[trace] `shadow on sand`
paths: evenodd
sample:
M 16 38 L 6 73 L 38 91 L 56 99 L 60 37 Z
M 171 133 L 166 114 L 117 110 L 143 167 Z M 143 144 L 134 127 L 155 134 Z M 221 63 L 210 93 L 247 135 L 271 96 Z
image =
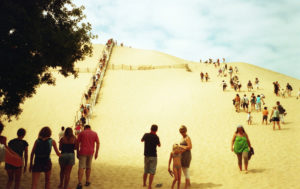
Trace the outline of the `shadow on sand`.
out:
M 207 183 L 191 183 L 191 188 L 195 189 L 194 188 L 198 189 L 202 188 L 200 189 L 213 188 L 224 186 L 221 184 Z
M 258 173 L 262 173 L 266 171 L 266 169 L 252 169 L 247 172 L 251 173 L 255 173 L 254 174 Z

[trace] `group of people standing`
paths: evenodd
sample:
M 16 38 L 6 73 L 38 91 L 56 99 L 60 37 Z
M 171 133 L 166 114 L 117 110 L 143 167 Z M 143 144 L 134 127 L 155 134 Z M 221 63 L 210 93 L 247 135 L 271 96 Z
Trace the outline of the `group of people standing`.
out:
M 86 178 L 85 186 L 88 186 L 92 183 L 90 182 L 91 166 L 93 157 L 97 159 L 100 146 L 99 138 L 96 132 L 92 131 L 90 125 L 85 125 L 84 130 L 76 138 L 71 127 L 67 127 L 59 141 L 59 146 L 57 146 L 56 141 L 51 138 L 52 132 L 50 128 L 46 126 L 41 129 L 34 144 L 30 155 L 29 172 L 32 172 L 32 182 L 31 189 L 38 189 L 39 178 L 41 173 L 45 173 L 45 189 L 50 189 L 51 171 L 52 169 L 51 152 L 53 148 L 57 156 L 59 156 L 60 174 L 60 179 L 59 188 L 68 189 L 72 168 L 75 163 L 75 152 L 78 159 L 79 159 L 78 178 L 78 182 L 77 189 L 82 189 L 82 180 L 85 170 Z M 1 136 L 2 131 L 4 127 L 0 121 L 0 140 L 0 144 L 5 146 L 11 153 L 15 153 L 18 158 L 14 158 L 22 163 L 19 164 L 9 160 L 14 156 L 7 157 L 5 161 L 6 162 L 5 166 L 8 176 L 8 181 L 5 189 L 10 189 L 15 182 L 14 188 L 19 189 L 21 180 L 22 173 L 27 172 L 28 152 L 28 143 L 23 139 L 26 133 L 26 129 L 20 128 L 17 133 L 17 138 L 9 141 L 8 146 L 6 143 L 6 137 Z M 24 158 L 24 164 L 21 162 Z
M 182 136 L 182 140 L 178 143 L 174 144 L 172 148 L 172 152 L 170 153 L 170 157 L 168 165 L 168 171 L 174 179 L 172 183 L 172 188 L 174 188 L 177 182 L 177 188 L 179 189 L 181 184 L 181 172 L 183 172 L 185 179 L 185 188 L 191 187 L 190 180 L 189 169 L 192 157 L 191 152 L 192 147 L 192 143 L 190 138 L 187 134 L 187 127 L 183 125 L 179 129 L 179 131 Z M 157 135 L 158 127 L 157 125 L 152 125 L 150 133 L 144 134 L 140 142 L 144 142 L 144 167 L 143 182 L 143 186 L 146 187 L 147 185 L 147 179 L 149 174 L 148 189 L 151 189 L 153 180 L 156 173 L 157 159 L 157 152 L 156 148 L 161 146 L 159 138 Z M 171 164 L 173 160 L 173 165 L 171 170 Z

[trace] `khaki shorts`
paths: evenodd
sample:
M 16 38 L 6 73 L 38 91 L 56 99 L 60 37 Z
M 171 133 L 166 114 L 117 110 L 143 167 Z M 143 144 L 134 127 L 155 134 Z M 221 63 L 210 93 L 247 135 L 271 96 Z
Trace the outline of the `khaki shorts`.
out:
M 156 171 L 157 161 L 157 157 L 146 157 L 145 155 L 144 162 L 144 173 L 146 174 L 150 174 L 155 175 Z
M 91 167 L 93 156 L 93 155 L 88 156 L 86 155 L 80 155 L 79 158 L 79 168 L 86 169 L 90 169 Z

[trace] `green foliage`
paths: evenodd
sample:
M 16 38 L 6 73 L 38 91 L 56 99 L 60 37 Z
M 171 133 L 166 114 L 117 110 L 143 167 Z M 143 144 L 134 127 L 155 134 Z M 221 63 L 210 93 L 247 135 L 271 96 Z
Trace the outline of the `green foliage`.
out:
M 12 116 L 18 117 L 22 111 L 20 106 L 26 98 L 31 97 L 35 94 L 37 87 L 42 84 L 55 84 L 55 78 L 51 75 L 50 68 L 58 68 L 60 73 L 66 77 L 70 75 L 78 76 L 73 66 L 76 61 L 83 60 L 85 56 L 92 54 L 92 45 L 90 40 L 96 37 L 91 32 L 91 24 L 82 22 L 84 18 L 83 11 L 84 7 L 75 7 L 70 0 L 0 0 L 0 59 L 0 118 L 5 119 L 11 119 Z

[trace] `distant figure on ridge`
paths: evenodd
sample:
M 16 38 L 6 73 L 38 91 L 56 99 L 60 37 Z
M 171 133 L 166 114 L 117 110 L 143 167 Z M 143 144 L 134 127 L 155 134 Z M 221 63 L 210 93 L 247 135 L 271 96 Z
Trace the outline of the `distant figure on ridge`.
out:
M 209 76 L 207 72 L 205 74 L 205 78 L 206 82 L 208 82 Z
M 203 82 L 204 77 L 204 73 L 202 71 L 200 74 L 201 81 Z

